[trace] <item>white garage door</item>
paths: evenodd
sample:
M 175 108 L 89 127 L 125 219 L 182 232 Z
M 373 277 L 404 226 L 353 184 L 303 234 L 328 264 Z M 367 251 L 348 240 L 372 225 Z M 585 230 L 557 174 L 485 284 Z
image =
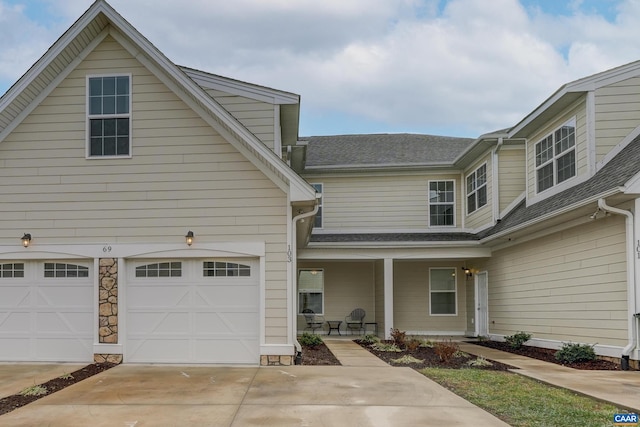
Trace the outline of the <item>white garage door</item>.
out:
M 94 325 L 92 263 L 71 261 L 67 262 L 55 261 L 0 261 L 0 361 L 44 361 L 89 362 L 93 360 L 93 333 Z
M 259 363 L 259 282 L 257 262 L 252 260 L 226 260 L 157 260 L 137 261 L 128 263 L 126 302 L 127 308 L 125 361 L 145 363 Z

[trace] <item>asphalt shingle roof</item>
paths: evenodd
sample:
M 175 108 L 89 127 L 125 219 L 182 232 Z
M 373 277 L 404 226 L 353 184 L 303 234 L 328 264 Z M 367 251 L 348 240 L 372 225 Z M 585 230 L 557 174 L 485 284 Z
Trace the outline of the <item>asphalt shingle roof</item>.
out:
M 317 169 L 343 167 L 365 167 L 434 165 L 451 164 L 469 146 L 473 143 L 475 139 L 413 134 L 370 134 L 368 135 L 347 135 L 306 137 L 300 140 L 307 141 L 306 168 Z

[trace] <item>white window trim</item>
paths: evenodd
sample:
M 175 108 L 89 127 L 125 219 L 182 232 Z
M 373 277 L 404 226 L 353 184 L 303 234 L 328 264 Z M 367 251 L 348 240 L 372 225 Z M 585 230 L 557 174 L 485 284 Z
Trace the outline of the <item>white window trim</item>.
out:
M 561 185 L 567 185 L 566 183 L 576 179 L 578 175 L 577 170 L 577 147 L 578 143 L 577 138 L 577 120 L 575 116 L 555 128 L 537 141 L 533 146 L 534 186 L 536 195 L 547 193 Z M 556 143 L 554 135 L 556 131 L 565 126 L 572 126 L 574 129 L 574 146 L 571 148 L 566 150 L 559 154 L 555 154 L 555 143 Z M 561 182 L 557 182 L 558 177 L 557 164 L 558 158 L 567 154 L 571 151 L 574 151 L 574 156 L 575 160 L 574 167 L 574 175 L 571 177 Z M 552 136 L 552 150 L 553 154 L 550 160 L 540 165 L 536 165 L 536 156 L 537 146 L 550 136 Z M 553 185 L 541 191 L 538 191 L 538 171 L 549 164 L 550 162 L 553 167 Z
M 133 144 L 132 123 L 133 123 L 132 100 L 133 96 L 132 73 L 107 73 L 105 74 L 92 74 L 86 75 L 85 90 L 85 113 L 86 117 L 85 130 L 85 142 L 86 146 L 85 153 L 85 158 L 88 160 L 103 159 L 123 159 L 132 158 Z M 102 78 L 105 77 L 129 77 L 129 113 L 125 115 L 123 114 L 91 116 L 89 113 L 90 109 L 89 84 L 91 78 Z M 129 118 L 129 155 L 102 156 L 90 156 L 90 120 L 93 118 Z
M 456 189 L 456 183 L 455 179 L 439 179 L 435 180 L 428 180 L 427 191 L 428 224 L 429 228 L 455 228 L 457 223 L 456 202 L 457 198 Z M 430 200 L 430 188 L 432 182 L 453 182 L 453 202 L 449 203 L 432 203 L 436 205 L 453 204 L 453 225 L 431 225 L 431 206 L 432 204 Z
M 316 185 L 321 187 L 320 188 L 319 194 L 322 196 L 318 199 L 318 204 L 319 210 L 321 213 L 320 222 L 320 226 L 318 227 L 313 226 L 315 230 L 322 230 L 324 227 L 324 213 L 325 213 L 323 208 L 324 202 L 324 183 L 320 182 L 316 182 L 314 183 L 310 183 L 311 186 L 315 188 Z M 318 193 L 318 191 L 316 188 L 316 192 Z
M 458 316 L 458 275 L 456 267 L 430 267 L 429 270 L 429 275 L 428 279 L 429 283 L 429 316 L 438 317 L 454 317 Z M 451 314 L 442 314 L 440 313 L 436 314 L 432 313 L 432 299 L 431 297 L 432 293 L 449 293 L 452 291 L 433 291 L 432 289 L 431 270 L 452 270 L 454 274 L 455 278 L 454 293 L 454 299 L 455 301 L 454 306 L 455 312 Z
M 324 315 L 325 303 L 325 289 L 324 272 L 324 268 L 312 268 L 306 267 L 304 268 L 298 268 L 298 273 L 296 277 L 299 278 L 301 271 L 315 271 L 322 272 L 323 276 L 322 301 L 322 312 L 313 314 L 320 315 Z M 296 298 L 297 314 L 302 316 L 301 308 L 299 304 L 300 299 L 299 297 L 301 292 L 299 286 L 298 279 L 296 279 L 296 287 L 297 291 L 296 294 Z
M 488 201 L 489 197 L 488 186 L 488 171 L 487 162 L 485 162 L 478 166 L 474 171 L 469 174 L 465 176 L 465 191 L 466 195 L 465 200 L 465 207 L 466 217 L 489 205 Z M 479 169 L 485 166 L 485 181 L 483 185 L 478 187 L 478 185 L 470 194 L 467 184 L 469 176 L 474 175 L 474 181 L 477 180 L 477 173 Z M 482 187 L 487 187 L 487 199 L 486 203 L 482 206 L 478 206 L 478 199 L 477 195 L 478 191 Z M 468 197 L 473 193 L 476 201 L 476 207 L 473 211 L 469 212 L 468 209 Z

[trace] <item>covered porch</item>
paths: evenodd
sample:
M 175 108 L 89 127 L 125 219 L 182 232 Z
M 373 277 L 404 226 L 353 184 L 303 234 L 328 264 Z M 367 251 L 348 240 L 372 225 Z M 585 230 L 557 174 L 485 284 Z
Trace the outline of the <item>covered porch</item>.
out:
M 341 335 L 375 333 L 382 338 L 390 338 L 390 330 L 397 327 L 411 335 L 440 336 L 473 336 L 484 335 L 488 332 L 487 317 L 487 289 L 486 272 L 475 271 L 472 266 L 480 259 L 490 257 L 490 250 L 486 248 L 452 247 L 441 246 L 437 248 L 393 249 L 371 248 L 309 248 L 299 251 L 297 266 L 297 331 L 337 336 L 336 323 L 340 321 L 339 331 Z M 366 313 L 361 329 L 348 329 L 344 320 L 356 308 L 362 308 Z M 303 313 L 305 309 L 314 311 L 322 324 L 310 329 Z

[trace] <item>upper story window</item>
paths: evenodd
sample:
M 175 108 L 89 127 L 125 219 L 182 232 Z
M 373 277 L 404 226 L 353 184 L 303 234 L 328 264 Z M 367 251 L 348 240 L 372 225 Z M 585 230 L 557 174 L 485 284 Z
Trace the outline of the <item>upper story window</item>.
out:
M 317 212 L 315 217 L 314 228 L 321 228 L 323 227 L 322 214 L 322 204 L 323 184 L 321 183 L 317 183 L 313 184 L 310 184 L 315 188 L 316 192 L 320 194 L 320 198 L 317 199 L 318 203 L 318 212 Z
M 88 147 L 88 157 L 103 157 L 130 156 L 131 150 L 130 144 L 131 79 L 129 75 L 88 77 L 88 132 L 89 136 Z
M 469 214 L 486 205 L 487 203 L 487 193 L 486 164 L 484 164 L 478 168 L 466 178 L 467 204 L 467 213 Z
M 537 192 L 539 193 L 576 175 L 575 130 L 575 120 L 574 118 L 557 129 L 535 145 L 536 182 L 537 186 Z
M 455 205 L 454 180 L 444 180 L 442 181 L 429 181 L 429 226 L 455 226 Z

